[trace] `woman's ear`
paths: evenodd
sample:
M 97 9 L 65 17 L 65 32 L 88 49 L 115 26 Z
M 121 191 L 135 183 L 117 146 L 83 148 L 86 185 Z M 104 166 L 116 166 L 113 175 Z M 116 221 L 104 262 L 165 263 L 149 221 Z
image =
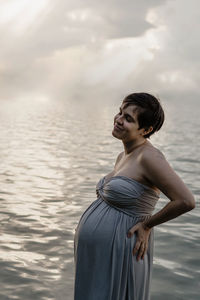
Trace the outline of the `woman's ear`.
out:
M 149 133 L 153 130 L 153 127 L 151 125 L 148 129 L 144 129 L 144 131 L 142 133 L 143 136 Z

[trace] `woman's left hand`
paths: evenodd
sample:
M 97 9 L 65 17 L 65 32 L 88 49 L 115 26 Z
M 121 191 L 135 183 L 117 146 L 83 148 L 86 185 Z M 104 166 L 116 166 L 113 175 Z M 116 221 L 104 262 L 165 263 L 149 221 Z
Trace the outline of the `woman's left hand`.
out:
M 151 230 L 151 228 L 147 228 L 142 222 L 139 222 L 130 229 L 129 230 L 127 234 L 128 239 L 129 238 L 136 232 L 137 237 L 135 245 L 133 249 L 133 255 L 134 255 L 138 252 L 137 258 L 138 262 L 140 258 L 144 259 L 144 255 L 146 254 L 148 247 L 148 243 L 149 237 Z

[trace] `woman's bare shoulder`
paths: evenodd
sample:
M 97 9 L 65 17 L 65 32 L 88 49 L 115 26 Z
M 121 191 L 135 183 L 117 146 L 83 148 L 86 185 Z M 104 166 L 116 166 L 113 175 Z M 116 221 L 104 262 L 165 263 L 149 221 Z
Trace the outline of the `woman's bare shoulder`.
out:
M 159 161 L 159 159 L 166 160 L 164 153 L 159 149 L 150 143 L 148 143 L 143 149 L 142 154 L 141 152 L 142 156 L 143 159 L 149 161 L 147 160 L 152 160 L 152 158 L 156 160 L 158 159 Z
M 161 191 L 170 199 L 179 201 L 181 198 L 188 206 L 193 205 L 194 201 L 193 196 L 185 184 L 166 159 L 164 155 L 160 150 L 155 147 L 147 147 L 143 152 L 141 161 L 141 165 L 143 169 L 143 173 L 147 179 Z

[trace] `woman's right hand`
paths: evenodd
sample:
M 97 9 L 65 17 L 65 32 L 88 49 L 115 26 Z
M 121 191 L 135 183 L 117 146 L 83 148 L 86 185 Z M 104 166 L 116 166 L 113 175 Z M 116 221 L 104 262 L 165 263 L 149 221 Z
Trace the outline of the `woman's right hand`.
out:
M 149 236 L 151 232 L 151 228 L 146 227 L 143 222 L 139 222 L 130 229 L 129 230 L 127 236 L 129 238 L 135 233 L 136 233 L 137 237 L 135 245 L 133 249 L 133 254 L 134 256 L 137 252 L 137 260 L 139 261 L 140 257 L 142 259 L 144 259 L 144 256 L 147 252 L 148 246 Z

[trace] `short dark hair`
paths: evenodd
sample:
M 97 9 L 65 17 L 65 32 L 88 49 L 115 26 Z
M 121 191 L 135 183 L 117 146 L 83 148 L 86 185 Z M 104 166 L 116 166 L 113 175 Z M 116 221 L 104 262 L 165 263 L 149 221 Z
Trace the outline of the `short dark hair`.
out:
M 140 93 L 134 93 L 130 94 L 124 98 L 123 103 L 126 103 L 124 107 L 126 108 L 127 106 L 132 105 L 136 105 L 138 108 L 138 116 L 139 129 L 143 128 L 148 129 L 151 125 L 154 129 L 149 133 L 143 136 L 148 139 L 153 133 L 159 130 L 162 126 L 164 122 L 165 117 L 164 112 L 159 99 L 152 95 L 148 93 L 142 93 L 144 92 Z

